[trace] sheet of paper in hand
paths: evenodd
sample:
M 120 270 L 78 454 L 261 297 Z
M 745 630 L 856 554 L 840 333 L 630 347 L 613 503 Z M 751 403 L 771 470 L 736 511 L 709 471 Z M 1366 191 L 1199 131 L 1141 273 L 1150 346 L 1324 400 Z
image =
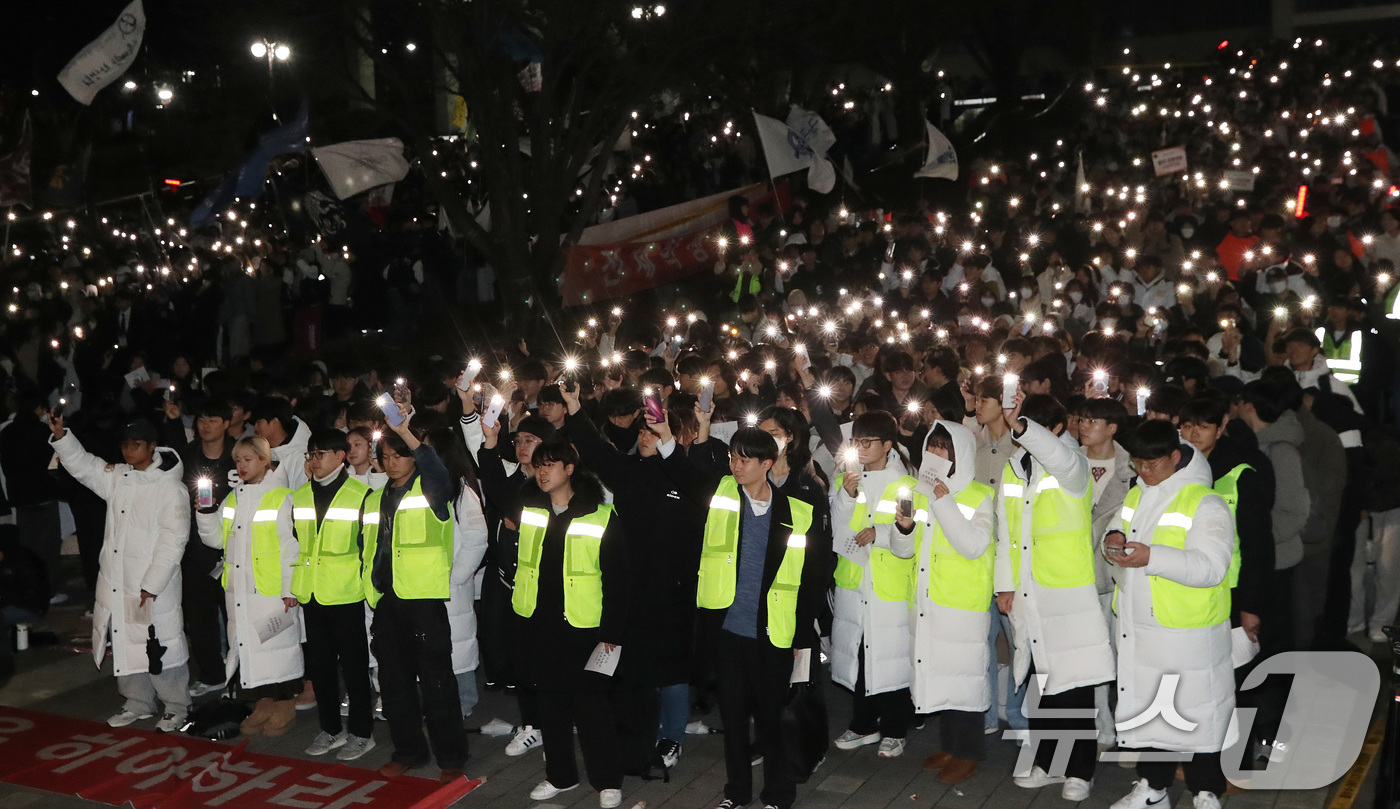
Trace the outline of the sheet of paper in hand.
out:
M 593 672 L 607 676 L 613 676 L 617 668 L 621 653 L 621 647 L 614 647 L 610 652 L 605 644 L 599 642 L 590 656 L 585 666 L 585 671 Z
M 810 680 L 811 649 L 799 649 L 795 658 L 790 680 L 790 684 L 809 682 Z
M 255 623 L 256 632 L 260 643 L 266 643 L 276 636 L 296 625 L 296 621 L 293 613 L 287 612 L 272 615 Z
M 148 600 L 143 607 L 140 602 L 140 595 L 128 598 L 124 599 L 125 603 L 125 618 L 128 623 L 143 624 L 150 624 L 152 620 L 152 608 L 155 600 Z

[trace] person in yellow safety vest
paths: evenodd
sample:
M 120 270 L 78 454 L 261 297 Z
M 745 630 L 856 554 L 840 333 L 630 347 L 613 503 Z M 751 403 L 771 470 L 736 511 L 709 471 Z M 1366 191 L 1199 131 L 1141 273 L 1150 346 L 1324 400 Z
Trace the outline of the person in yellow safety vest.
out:
M 1096 587 L 1092 539 L 1092 482 L 1087 459 L 1064 430 L 1068 418 L 1062 405 L 1048 394 L 1015 395 L 1014 407 L 1002 411 L 1018 450 L 1005 465 L 999 496 L 995 581 L 997 608 L 1012 618 L 1013 672 L 1016 684 L 1028 683 L 1027 706 L 1038 690 L 1040 709 L 1073 709 L 1077 718 L 1060 719 L 1026 711 L 1036 751 L 1032 771 L 1013 776 L 1014 784 L 1026 789 L 1062 783 L 1061 797 L 1075 802 L 1088 798 L 1097 756 L 1093 687 L 1114 677 L 1113 654 Z M 1072 745 L 1064 771 L 1051 772 L 1061 743 Z M 1047 730 L 1072 731 L 1074 735 L 1051 742 L 1033 734 Z
M 223 583 L 228 621 L 227 676 L 237 675 L 239 699 L 254 702 L 254 712 L 239 726 L 244 735 L 282 736 L 295 719 L 294 700 L 304 687 L 299 604 L 291 589 L 299 549 L 292 525 L 293 507 L 284 469 L 274 464 L 271 448 L 264 438 L 253 436 L 240 439 L 234 446 L 233 455 L 239 481 L 217 511 L 196 514 L 197 524 L 203 544 L 223 550 Z
M 382 777 L 397 778 L 412 768 L 426 766 L 435 756 L 444 785 L 460 777 L 467 755 L 467 742 L 461 720 L 460 699 L 452 664 L 451 631 L 447 609 L 454 547 L 453 486 L 449 472 L 432 448 L 421 443 L 411 427 L 412 413 L 407 405 L 399 404 L 400 423 L 382 436 L 377 447 L 378 462 L 389 478 L 384 488 L 370 493 L 363 508 L 363 579 L 367 603 L 374 611 L 371 627 L 371 649 L 379 665 L 379 687 L 394 749 L 390 761 L 378 770 Z M 425 722 L 432 750 L 422 733 Z
M 1362 367 L 1363 332 L 1360 323 L 1365 316 L 1365 306 L 1359 302 L 1339 297 L 1328 302 L 1325 325 L 1318 326 L 1315 332 L 1321 343 L 1320 350 L 1328 368 L 1335 378 L 1348 385 L 1354 385 L 1359 380 Z
M 1347 398 L 1355 411 L 1363 412 L 1350 386 L 1339 379 L 1321 355 L 1321 341 L 1314 331 L 1299 327 L 1284 334 L 1283 341 L 1288 367 L 1293 372 L 1302 388 L 1316 387 L 1329 390 Z
M 915 710 L 922 714 L 941 712 L 939 749 L 922 763 L 925 770 L 938 771 L 941 784 L 958 784 L 976 773 L 979 761 L 985 757 L 984 715 L 992 703 L 992 688 L 986 673 L 993 656 L 987 641 L 992 617 L 986 606 L 993 598 L 995 489 L 976 480 L 977 441 L 972 432 L 959 423 L 936 420 L 928 434 L 912 502 L 918 522 L 910 604 L 912 628 L 912 697 Z
M 853 710 L 850 725 L 834 742 L 837 749 L 850 750 L 877 743 L 879 758 L 895 758 L 904 753 L 905 737 L 914 712 L 910 695 L 909 624 L 909 582 L 914 563 L 912 492 L 916 482 L 899 442 L 899 426 L 891 413 L 879 410 L 860 414 L 851 425 L 855 462 L 848 456 L 830 498 L 833 527 L 833 548 L 837 553 L 832 627 L 831 680 L 853 692 Z M 896 529 L 896 523 L 910 532 Z
M 1229 573 L 1232 627 L 1241 627 L 1251 641 L 1258 642 L 1262 618 L 1272 597 L 1271 584 L 1274 567 L 1274 542 L 1272 519 L 1275 490 L 1272 465 L 1264 454 L 1248 443 L 1231 440 L 1225 431 L 1229 421 L 1230 399 L 1222 394 L 1207 392 L 1199 394 L 1185 404 L 1179 414 L 1179 428 L 1182 438 L 1207 459 L 1214 479 L 1213 488 L 1225 501 L 1235 517 L 1236 550 Z
M 512 644 L 521 686 L 535 692 L 543 737 L 546 777 L 530 792 L 533 800 L 547 800 L 580 786 L 579 774 L 573 750 L 575 727 L 591 785 L 599 794 L 600 808 L 611 809 L 620 805 L 623 768 L 615 712 L 609 695 L 614 671 L 589 670 L 592 661 L 611 658 L 614 667 L 620 660 L 630 592 L 627 549 L 621 522 L 615 518 L 613 507 L 603 502 L 601 483 L 588 475 L 576 475 L 580 458 L 572 444 L 557 438 L 534 449 L 535 485 L 527 485 L 521 495 L 519 552 L 511 607 L 518 618 Z
M 830 546 L 823 538 L 824 530 L 813 523 L 814 508 L 796 497 L 781 495 L 768 477 L 779 450 L 775 438 L 757 427 L 741 427 L 730 441 L 729 473 L 711 491 L 700 562 L 697 595 L 702 634 L 714 633 L 722 725 L 742 730 L 724 734 L 726 774 L 724 800 L 734 807 L 746 806 L 753 798 L 751 745 L 745 729 L 752 718 L 758 741 L 758 754 L 764 756 L 764 784 L 759 797 L 765 805 L 789 809 L 797 793 L 784 747 L 780 717 L 792 680 L 809 680 L 818 643 L 816 623 L 830 580 Z M 673 453 L 666 463 L 684 465 L 682 453 Z
M 369 674 L 370 661 L 368 639 L 364 629 L 365 614 L 362 569 L 361 512 L 370 487 L 351 477 L 346 462 L 350 444 L 345 434 L 336 429 L 319 429 L 312 432 L 307 445 L 305 468 L 308 481 L 292 492 L 293 526 L 300 550 L 293 576 L 292 592 L 301 604 L 306 637 L 304 648 L 306 674 L 318 696 L 317 708 L 321 731 L 304 752 L 315 757 L 339 749 L 338 760 L 355 760 L 373 748 L 373 698 Z M 348 717 L 343 723 L 340 712 L 342 678 L 348 700 Z
M 1115 567 L 1114 633 L 1117 640 L 1117 717 L 1120 747 L 1155 753 L 1193 754 L 1184 764 L 1186 784 L 1198 809 L 1217 809 L 1226 786 L 1219 754 L 1236 740 L 1234 679 L 1231 652 L 1229 572 L 1235 540 L 1234 518 L 1224 500 L 1212 489 L 1213 479 L 1206 457 L 1181 441 L 1170 422 L 1147 421 L 1131 434 L 1126 442 L 1139 480 L 1123 504 L 1121 526 L 1110 530 L 1103 540 L 1103 554 Z M 1147 755 L 1137 763 L 1138 779 L 1130 793 L 1113 805 L 1119 809 L 1146 809 L 1163 801 L 1175 777 L 1178 761 L 1151 761 Z M 1175 679 L 1167 710 L 1160 709 L 1170 676 Z

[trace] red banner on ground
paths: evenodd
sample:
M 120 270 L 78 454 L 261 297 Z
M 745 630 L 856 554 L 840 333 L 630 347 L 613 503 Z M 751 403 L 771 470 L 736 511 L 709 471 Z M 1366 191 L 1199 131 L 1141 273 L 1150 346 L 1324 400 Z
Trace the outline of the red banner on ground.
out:
M 565 306 L 586 305 L 675 282 L 704 269 L 712 268 L 720 257 L 717 239 L 728 218 L 727 198 L 736 194 L 749 198 L 751 220 L 756 205 L 762 201 L 777 199 L 780 208 L 787 209 L 788 185 L 781 184 L 777 198 L 769 185 L 755 184 L 748 187 L 649 212 L 585 230 L 580 243 L 567 249 L 561 292 Z
M 443 809 L 483 783 L 463 778 L 447 786 L 416 776 L 387 780 L 372 770 L 247 752 L 245 742 L 232 746 L 180 734 L 165 734 L 126 728 L 114 729 L 103 724 L 0 706 L 0 781 L 118 806 L 128 804 L 139 809 L 171 809 L 204 806 L 238 809 L 384 807 L 415 809 Z

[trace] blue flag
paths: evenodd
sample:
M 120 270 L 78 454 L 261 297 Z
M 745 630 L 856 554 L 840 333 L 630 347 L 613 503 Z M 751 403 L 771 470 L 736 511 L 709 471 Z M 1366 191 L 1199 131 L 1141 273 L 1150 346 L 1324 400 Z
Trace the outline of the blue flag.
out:
M 308 135 L 308 105 L 303 101 L 296 119 L 262 135 L 257 146 L 236 171 L 227 175 L 217 188 L 202 201 L 191 214 L 190 226 L 196 228 L 209 224 L 232 204 L 235 198 L 257 199 L 263 194 L 267 169 L 272 157 L 305 149 Z

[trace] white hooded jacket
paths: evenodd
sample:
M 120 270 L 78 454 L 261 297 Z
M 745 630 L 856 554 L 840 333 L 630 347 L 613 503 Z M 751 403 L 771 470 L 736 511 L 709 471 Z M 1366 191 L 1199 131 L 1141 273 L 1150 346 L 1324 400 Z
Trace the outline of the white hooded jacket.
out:
M 909 609 L 906 601 L 885 601 L 876 596 L 869 571 L 869 561 L 872 548 L 882 548 L 903 559 L 913 556 L 913 537 L 900 534 L 892 524 L 874 525 L 875 540 L 862 548 L 854 543 L 856 532 L 849 527 L 858 501 L 837 484 L 830 497 L 833 545 L 837 552 L 866 568 L 859 589 L 834 588 L 831 663 L 831 680 L 849 689 L 855 689 L 862 654 L 865 665 L 865 696 L 906 688 L 910 685 L 909 653 Z M 859 489 L 867 499 L 867 526 L 875 512 L 875 506 L 888 485 L 908 473 L 898 453 L 891 449 L 884 470 L 860 472 Z
M 300 547 L 293 530 L 291 496 L 283 499 L 276 518 L 282 573 L 281 592 L 273 594 L 256 593 L 251 554 L 253 517 L 270 489 L 288 486 L 283 465 L 266 473 L 261 482 L 252 485 L 239 480 L 230 496 L 237 500 L 233 518 L 234 526 L 224 552 L 229 575 L 225 595 L 228 624 L 228 653 L 226 659 L 226 678 L 238 670 L 241 686 L 249 688 L 289 681 L 303 676 L 301 606 L 287 610 L 282 598 L 292 598 L 291 582 Z M 197 513 L 197 522 L 201 540 L 210 547 L 223 548 L 222 515 L 228 503 L 227 497 L 219 508 L 210 513 Z M 262 640 L 275 625 L 282 629 Z
M 919 550 L 915 599 L 911 604 L 912 616 L 911 662 L 912 666 L 911 694 L 917 714 L 948 710 L 984 712 L 992 705 L 987 674 L 992 649 L 987 641 L 992 614 L 986 609 L 974 612 L 935 604 L 928 597 L 929 570 L 933 527 L 939 524 L 949 542 L 961 555 L 974 560 L 989 551 L 993 539 L 995 495 L 988 496 L 969 518 L 955 499 L 975 478 L 977 451 L 975 434 L 960 424 L 939 420 L 931 430 L 941 426 L 952 436 L 954 468 L 945 481 L 949 493 L 938 499 L 922 475 L 916 490 L 929 498 L 929 509 Z
M 1215 625 L 1201 628 L 1167 628 L 1158 623 L 1153 612 L 1150 576 L 1157 576 L 1192 587 L 1210 587 L 1220 583 L 1227 573 L 1234 544 L 1234 519 L 1223 499 L 1213 494 L 1202 499 L 1187 531 L 1184 549 L 1152 545 L 1147 566 L 1137 568 L 1112 567 L 1118 587 L 1114 630 L 1118 648 L 1117 715 L 1119 746 L 1187 752 L 1220 752 L 1238 737 L 1234 719 L 1235 681 L 1231 658 L 1230 622 L 1228 618 Z M 1153 531 L 1174 498 L 1188 484 L 1214 485 L 1207 459 L 1183 443 L 1182 454 L 1192 456 L 1183 468 L 1155 487 L 1138 482 L 1142 494 L 1131 521 L 1129 541 L 1151 544 Z M 1170 702 L 1186 723 L 1196 723 L 1194 730 L 1184 730 L 1160 714 L 1138 727 L 1124 729 L 1137 717 L 1150 715 L 1150 707 L 1169 686 L 1163 682 L 1165 675 L 1180 675 Z M 1122 530 L 1121 520 L 1109 530 Z
M 87 452 L 70 430 L 61 439 L 49 439 L 63 466 L 74 478 L 106 501 L 106 519 L 93 612 L 92 643 L 94 663 L 100 666 L 106 652 L 109 628 L 115 676 L 147 673 L 149 662 L 147 647 L 151 626 L 159 643 L 166 648 L 160 659 L 165 670 L 186 664 L 188 653 L 183 628 L 181 562 L 189 535 L 189 495 L 182 481 L 183 468 L 177 451 L 159 446 L 152 464 L 140 472 L 127 464 L 111 464 Z M 141 590 L 157 596 L 140 608 Z
M 1081 587 L 1047 588 L 1036 582 L 1031 571 L 1033 554 L 1031 496 L 1007 502 L 1003 491 L 998 492 L 997 558 L 995 572 L 996 592 L 1015 592 L 1011 613 L 1014 647 L 1013 671 L 1018 685 L 1024 682 L 1033 661 L 1038 674 L 1047 677 L 1041 693 L 1055 695 L 1080 686 L 1104 683 L 1114 678 L 1115 666 L 1107 625 L 1094 581 Z M 1091 482 L 1088 461 L 1068 432 L 1060 436 L 1026 418 L 1026 430 L 1015 439 L 1022 449 L 1011 458 L 1012 472 L 1028 494 L 1033 488 L 1026 481 L 1040 481 L 1042 471 L 1054 477 L 1065 492 L 1078 497 L 1090 491 Z M 1022 508 L 1021 537 L 1010 537 L 1005 517 L 1007 508 Z M 1014 584 L 1010 555 L 1010 543 L 1021 545 L 1019 587 Z M 1031 472 L 1026 478 L 1022 458 L 1031 457 Z M 1084 541 L 1092 546 L 1091 528 L 1085 532 Z

